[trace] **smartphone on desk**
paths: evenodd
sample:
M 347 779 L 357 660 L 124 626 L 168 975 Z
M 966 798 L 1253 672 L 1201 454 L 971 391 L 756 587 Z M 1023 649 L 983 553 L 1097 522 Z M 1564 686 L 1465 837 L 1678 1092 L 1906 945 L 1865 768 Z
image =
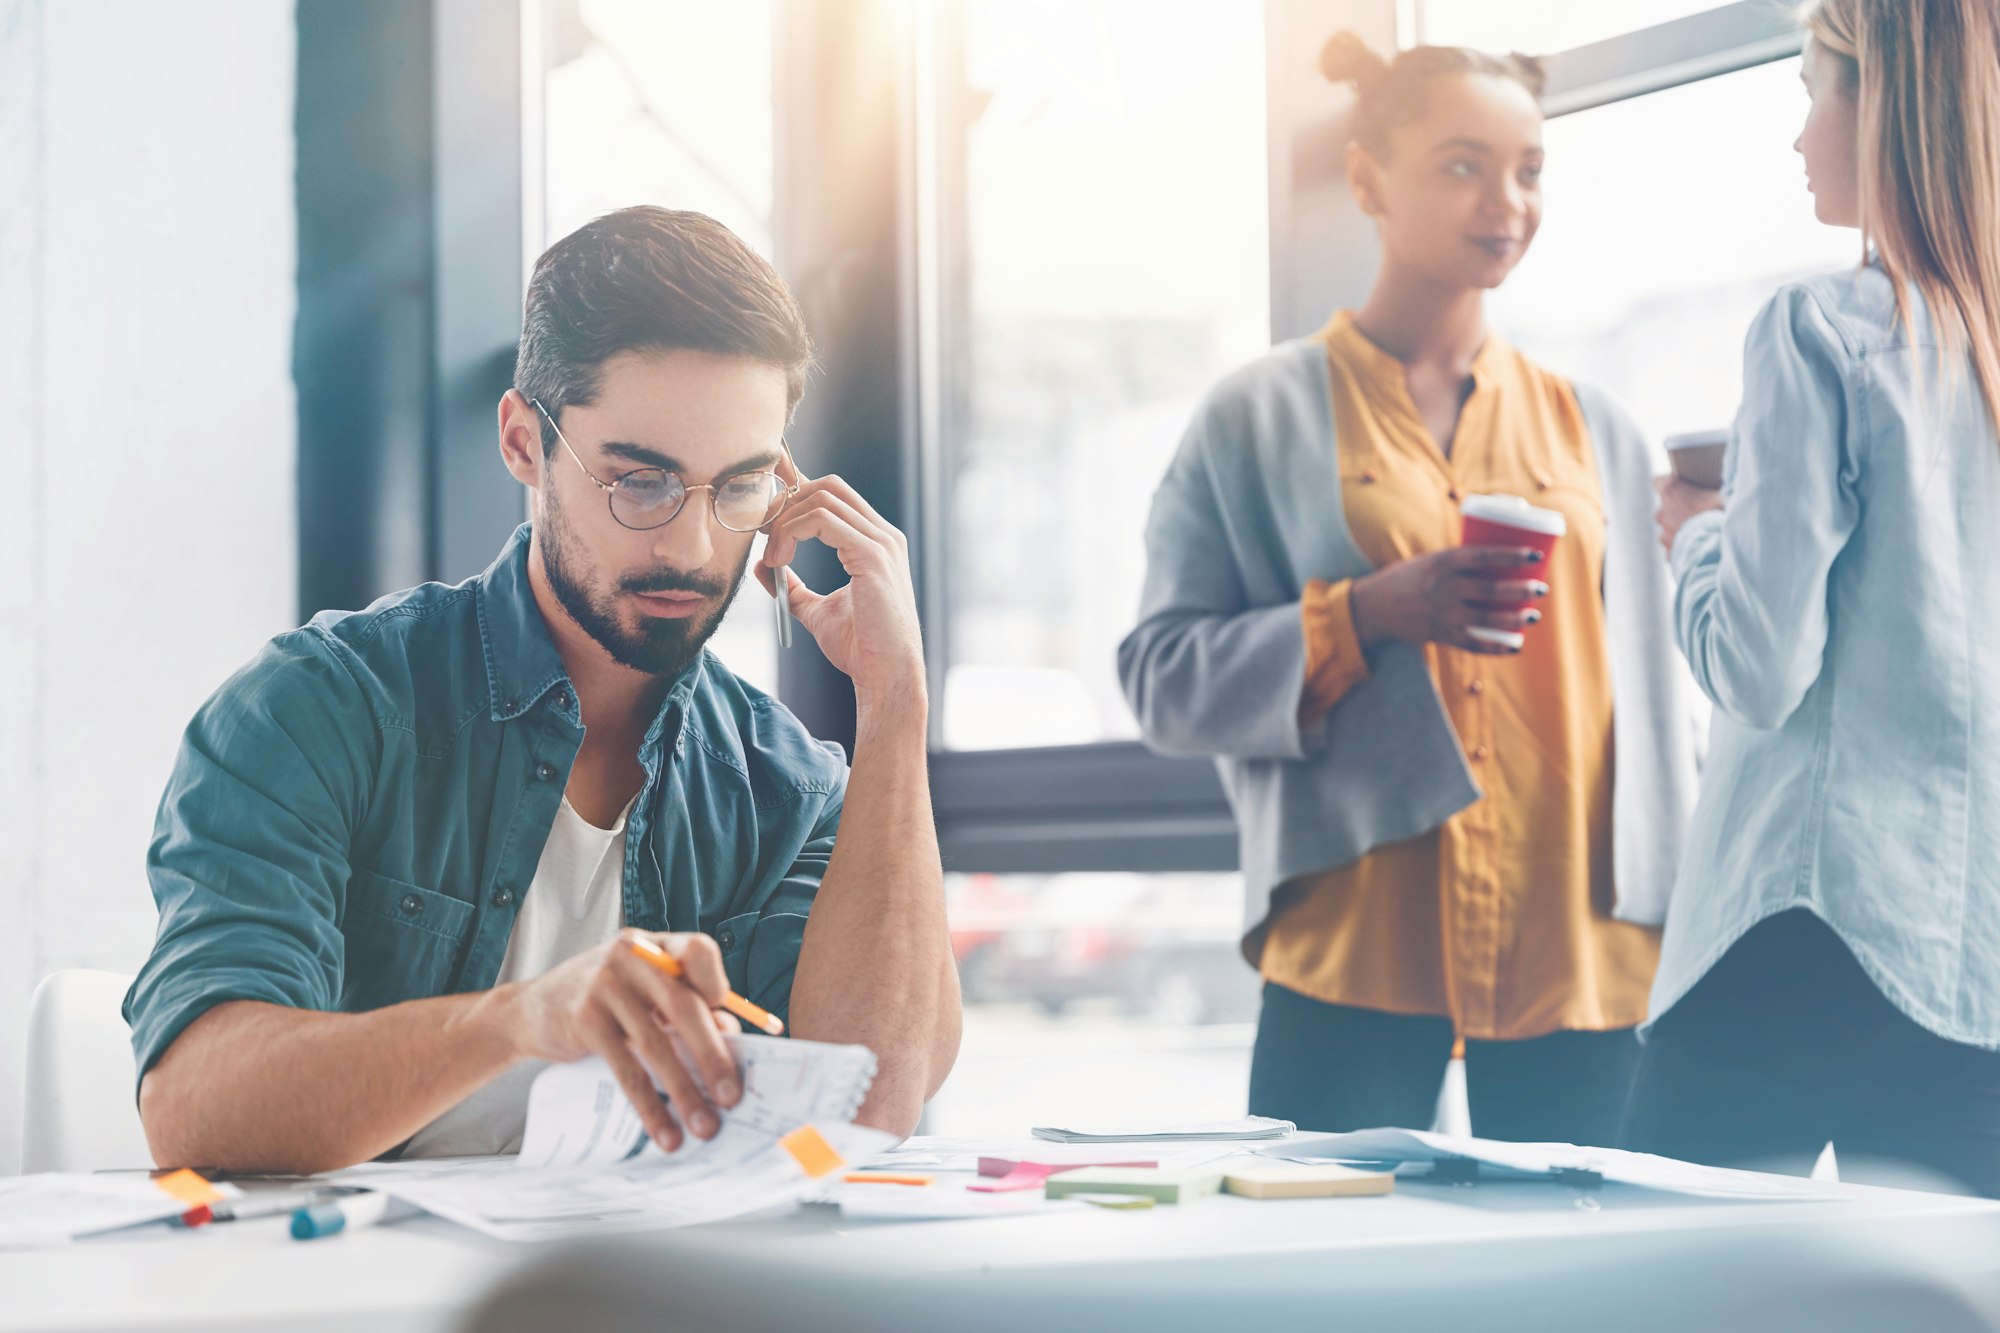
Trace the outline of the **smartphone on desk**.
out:
M 1671 435 L 1664 442 L 1672 470 L 1676 478 L 1691 485 L 1711 490 L 1721 490 L 1723 482 L 1724 461 L 1729 437 L 1728 430 L 1708 430 Z

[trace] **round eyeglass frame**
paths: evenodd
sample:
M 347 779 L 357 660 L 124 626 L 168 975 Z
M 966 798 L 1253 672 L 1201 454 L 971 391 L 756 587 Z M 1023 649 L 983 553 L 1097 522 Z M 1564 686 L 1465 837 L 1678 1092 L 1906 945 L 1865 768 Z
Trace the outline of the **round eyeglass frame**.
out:
M 777 498 L 777 505 L 755 526 L 739 529 L 723 519 L 718 506 L 719 486 L 714 483 L 689 484 L 667 468 L 637 468 L 621 474 L 610 482 L 605 482 L 592 473 L 567 439 L 554 417 L 537 398 L 529 398 L 530 402 L 549 424 L 584 476 L 605 493 L 608 513 L 619 525 L 633 531 L 652 531 L 669 524 L 685 510 L 689 498 L 695 490 L 709 491 L 709 511 L 715 522 L 725 530 L 741 534 L 758 532 L 778 518 L 800 490 L 798 483 L 786 481 L 773 472 L 767 474 L 779 481 L 784 488 Z M 641 526 L 627 522 L 618 512 L 615 503 L 616 490 L 626 479 L 641 473 L 658 473 L 675 478 L 683 488 L 679 503 L 659 522 Z M 781 449 L 785 459 L 796 476 L 797 468 L 786 440 L 781 437 Z

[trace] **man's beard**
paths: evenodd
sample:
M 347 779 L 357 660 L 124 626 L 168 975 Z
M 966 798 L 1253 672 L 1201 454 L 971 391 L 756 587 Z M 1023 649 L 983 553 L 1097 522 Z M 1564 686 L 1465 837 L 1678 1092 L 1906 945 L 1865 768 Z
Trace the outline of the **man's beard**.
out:
M 588 564 L 568 528 L 560 505 L 544 502 L 540 531 L 544 570 L 552 592 L 569 616 L 620 665 L 657 677 L 675 677 L 695 661 L 717 629 L 739 588 L 748 563 L 748 552 L 727 584 L 669 569 L 627 576 L 618 582 L 616 593 L 690 591 L 709 596 L 722 595 L 714 611 L 704 616 L 677 618 L 641 616 L 636 628 L 627 628 L 619 619 L 614 594 L 595 592 L 579 574 Z

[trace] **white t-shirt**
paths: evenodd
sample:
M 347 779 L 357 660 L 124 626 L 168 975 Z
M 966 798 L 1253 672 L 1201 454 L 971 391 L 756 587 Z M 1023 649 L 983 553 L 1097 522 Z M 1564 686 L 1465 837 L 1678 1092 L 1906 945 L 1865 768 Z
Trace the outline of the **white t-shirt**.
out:
M 611 830 L 597 828 L 581 817 L 564 797 L 516 921 L 495 985 L 529 979 L 615 936 L 622 925 L 622 884 L 629 802 Z M 513 1153 L 520 1151 L 530 1084 L 547 1062 L 522 1060 L 417 1132 L 404 1152 L 404 1159 Z

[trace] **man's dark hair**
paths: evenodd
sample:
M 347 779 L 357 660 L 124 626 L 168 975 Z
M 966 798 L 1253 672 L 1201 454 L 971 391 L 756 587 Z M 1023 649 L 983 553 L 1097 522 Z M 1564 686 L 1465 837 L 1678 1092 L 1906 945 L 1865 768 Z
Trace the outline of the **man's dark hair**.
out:
M 785 371 L 789 411 L 797 406 L 812 357 L 811 343 L 799 308 L 776 270 L 723 225 L 701 213 L 638 205 L 601 216 L 551 246 L 537 261 L 528 286 L 514 381 L 517 390 L 555 415 L 564 407 L 595 402 L 603 363 L 622 352 L 685 349 L 753 358 Z M 541 427 L 545 453 L 555 448 L 556 435 L 545 420 Z

